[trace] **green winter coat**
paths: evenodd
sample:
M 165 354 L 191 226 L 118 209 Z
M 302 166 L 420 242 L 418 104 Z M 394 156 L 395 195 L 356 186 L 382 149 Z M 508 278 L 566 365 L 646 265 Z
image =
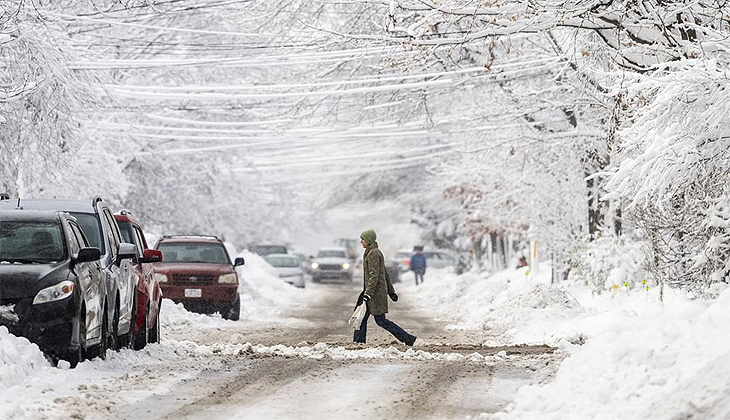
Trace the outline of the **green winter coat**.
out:
M 388 295 L 395 292 L 394 288 L 390 280 L 385 266 L 385 262 L 383 254 L 378 248 L 377 241 L 366 248 L 363 260 L 363 269 L 364 293 L 371 297 L 368 303 L 368 309 L 372 315 L 381 315 L 388 312 Z

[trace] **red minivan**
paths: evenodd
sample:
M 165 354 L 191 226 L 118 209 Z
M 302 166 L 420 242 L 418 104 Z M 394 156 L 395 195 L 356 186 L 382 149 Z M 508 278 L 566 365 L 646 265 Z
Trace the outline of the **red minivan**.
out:
M 244 259 L 239 257 L 232 263 L 223 242 L 215 236 L 163 236 L 155 247 L 163 253 L 164 262 L 155 264 L 155 276 L 160 283 L 165 297 L 177 303 L 182 303 L 188 310 L 201 313 L 212 313 L 219 312 L 224 319 L 238 320 L 240 315 L 240 298 L 238 292 L 239 279 L 234 267 L 244 265 Z
M 136 257 L 133 261 L 133 269 L 137 287 L 132 317 L 134 322 L 129 332 L 122 337 L 122 345 L 126 345 L 137 350 L 144 348 L 148 343 L 160 343 L 160 320 L 159 316 L 162 298 L 162 290 L 154 274 L 153 263 L 162 262 L 162 253 L 158 250 L 149 248 L 141 226 L 132 216 L 128 210 L 123 210 L 118 214 L 114 215 L 124 241 L 135 245 L 136 251 Z

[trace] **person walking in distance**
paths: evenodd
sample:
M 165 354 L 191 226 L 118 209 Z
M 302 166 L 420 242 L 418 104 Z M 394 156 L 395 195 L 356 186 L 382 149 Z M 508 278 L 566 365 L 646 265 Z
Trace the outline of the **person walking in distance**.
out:
M 423 283 L 427 264 L 425 256 L 422 253 L 423 247 L 417 245 L 414 249 L 414 253 L 411 257 L 410 262 L 410 269 L 414 272 L 416 285 L 419 285 L 419 277 L 420 279 L 420 283 Z
M 367 311 L 359 329 L 354 331 L 353 342 L 358 343 L 366 343 L 367 323 L 371 314 L 375 318 L 376 324 L 388 331 L 400 341 L 408 346 L 412 346 L 417 337 L 410 334 L 393 322 L 387 319 L 385 315 L 388 311 L 388 296 L 396 303 L 398 298 L 386 269 L 382 252 L 378 248 L 376 232 L 370 229 L 361 233 L 361 244 L 364 248 L 363 267 L 363 275 L 364 287 L 358 299 L 357 305 L 366 302 Z

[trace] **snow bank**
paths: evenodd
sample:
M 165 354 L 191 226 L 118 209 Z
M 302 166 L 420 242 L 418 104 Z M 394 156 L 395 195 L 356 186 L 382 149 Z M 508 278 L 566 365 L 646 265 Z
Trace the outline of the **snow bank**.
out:
M 573 354 L 563 362 L 554 380 L 543 387 L 535 386 L 524 387 L 519 390 L 515 401 L 506 412 L 495 415 L 496 419 L 641 419 L 669 419 L 688 418 L 725 419 L 730 417 L 730 345 L 730 290 L 725 290 L 717 301 L 711 305 L 679 299 L 668 302 L 665 307 L 653 307 L 641 315 L 625 316 L 605 327 L 601 333 L 580 346 L 570 350 Z
M 44 357 L 37 345 L 30 343 L 27 339 L 10 334 L 6 327 L 0 325 L 0 394 L 4 393 L 14 386 L 22 384 L 29 376 L 35 373 L 51 367 L 50 363 Z
M 404 278 L 405 285 L 398 287 L 415 295 L 423 310 L 438 314 L 440 318 L 454 322 L 453 329 L 476 329 L 488 332 L 491 337 L 484 345 L 537 344 L 546 343 L 556 345 L 565 340 L 571 341 L 576 334 L 574 328 L 562 324 L 582 314 L 584 310 L 575 298 L 567 291 L 550 285 L 550 268 L 545 265 L 538 274 L 529 274 L 526 269 L 508 269 L 492 275 L 473 273 L 458 275 L 443 270 L 429 269 L 424 284 L 418 286 Z M 556 325 L 564 325 L 564 329 L 556 329 Z

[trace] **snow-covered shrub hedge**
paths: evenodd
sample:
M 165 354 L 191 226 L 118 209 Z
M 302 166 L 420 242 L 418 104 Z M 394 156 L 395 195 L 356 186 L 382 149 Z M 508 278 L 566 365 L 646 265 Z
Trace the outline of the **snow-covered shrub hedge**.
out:
M 625 236 L 609 236 L 598 238 L 575 250 L 572 259 L 570 274 L 570 279 L 584 282 L 592 287 L 595 292 L 599 293 L 617 287 L 625 287 L 632 288 L 638 285 L 643 286 L 643 281 L 647 279 L 649 273 L 645 270 L 645 254 L 640 242 L 630 240 Z

